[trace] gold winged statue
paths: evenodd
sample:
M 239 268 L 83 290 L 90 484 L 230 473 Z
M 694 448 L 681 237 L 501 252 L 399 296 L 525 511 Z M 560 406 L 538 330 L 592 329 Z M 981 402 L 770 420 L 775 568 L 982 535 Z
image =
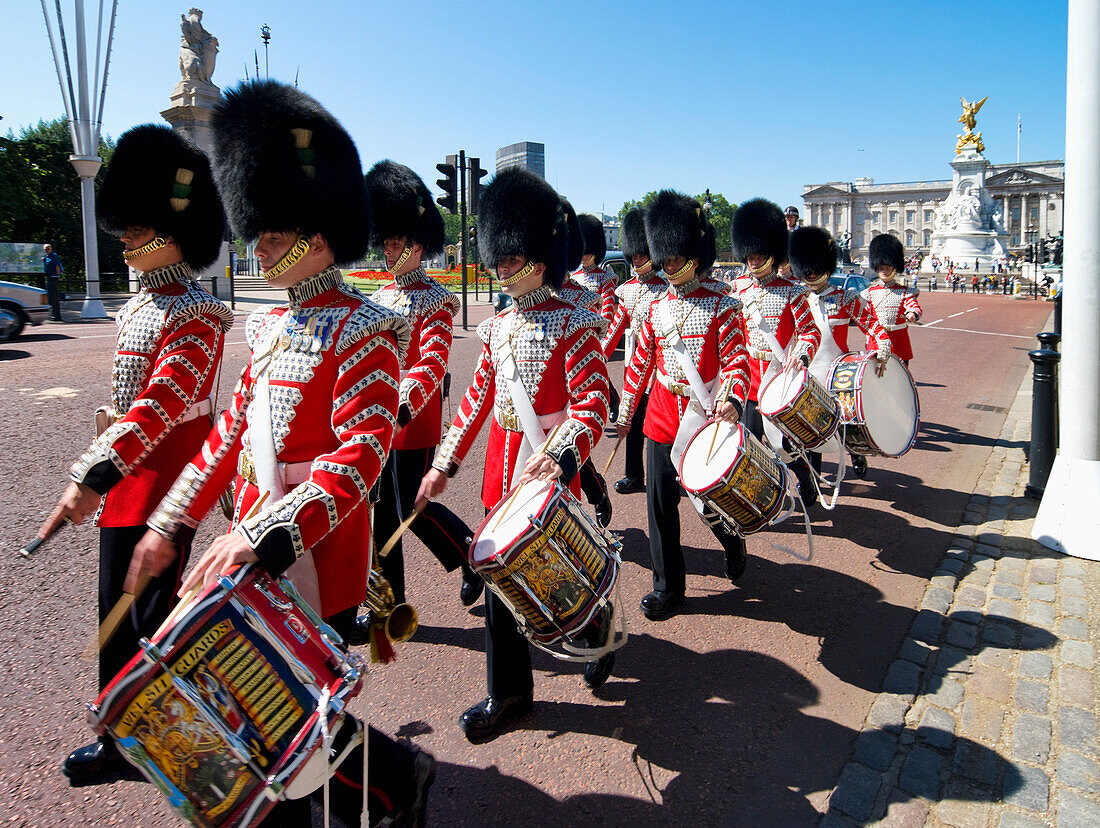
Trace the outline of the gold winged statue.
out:
M 964 125 L 965 130 L 963 134 L 957 136 L 957 141 L 955 151 L 957 155 L 962 153 L 967 147 L 971 147 L 980 154 L 985 149 L 981 132 L 973 132 L 976 125 L 976 115 L 988 99 L 988 95 L 980 101 L 968 103 L 963 96 L 961 100 L 964 114 L 957 120 Z

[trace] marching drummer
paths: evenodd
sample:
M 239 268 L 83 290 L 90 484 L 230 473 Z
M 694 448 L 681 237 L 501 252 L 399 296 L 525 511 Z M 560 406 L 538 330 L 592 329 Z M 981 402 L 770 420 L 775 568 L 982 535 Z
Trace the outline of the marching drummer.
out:
M 842 354 L 849 353 L 848 334 L 850 322 L 854 322 L 876 347 L 878 363 L 876 373 L 882 377 L 891 352 L 890 338 L 879 323 L 871 306 L 863 301 L 858 291 L 831 285 L 829 278 L 836 270 L 837 248 L 830 234 L 822 228 L 811 226 L 793 230 L 789 240 L 789 258 L 795 278 L 805 283 L 810 290 L 807 300 L 815 322 L 822 333 L 821 344 L 809 366 L 810 372 L 820 383 L 825 384 L 833 361 Z M 868 468 L 864 455 L 852 454 L 853 467 L 857 477 L 864 477 Z M 811 462 L 817 471 L 821 471 L 821 453 L 809 452 Z
M 402 371 L 394 443 L 373 516 L 377 544 L 384 544 L 399 526 L 403 515 L 411 514 L 419 485 L 433 458 L 441 431 L 442 411 L 441 388 L 446 371 L 453 337 L 452 320 L 461 305 L 455 296 L 426 274 L 421 259 L 442 253 L 445 239 L 443 219 L 421 177 L 407 167 L 388 160 L 375 164 L 365 178 L 371 203 L 372 243 L 382 249 L 393 281 L 372 294 L 371 301 L 402 314 L 411 326 L 412 338 Z M 473 533 L 456 515 L 440 503 L 431 503 L 410 528 L 448 571 L 462 569 L 461 602 L 470 607 L 480 595 L 485 582 L 467 566 L 465 552 Z M 380 562 L 381 573 L 392 587 L 398 604 L 406 601 L 403 552 L 400 540 Z M 360 618 L 352 643 L 365 643 L 369 638 L 369 617 Z
M 370 301 L 344 283 L 337 264 L 358 260 L 367 250 L 370 227 L 369 203 L 356 147 L 341 126 L 319 103 L 296 88 L 271 81 L 253 81 L 227 91 L 213 119 L 216 173 L 233 227 L 242 238 L 257 240 L 255 250 L 268 284 L 287 291 L 289 304 L 259 308 L 249 318 L 245 329 L 252 356 L 237 384 L 231 404 L 148 522 L 151 529 L 139 545 L 129 578 L 164 567 L 182 538 L 189 536 L 227 485 L 234 483 L 235 507 L 231 531 L 213 541 L 180 590 L 209 584 L 236 564 L 257 563 L 273 575 L 284 574 L 341 636 L 348 637 L 367 586 L 371 533 L 368 494 L 385 465 L 398 414 L 400 360 L 409 343 L 409 326 L 403 317 Z M 416 823 L 434 774 L 435 760 L 369 728 L 371 821 L 388 816 Z M 347 824 L 360 823 L 363 801 L 362 747 L 358 747 L 332 778 L 333 813 Z M 268 825 L 310 824 L 310 797 L 280 802 L 264 823 Z
M 888 333 L 894 355 L 908 365 L 913 356 L 912 348 L 907 328 L 909 324 L 916 324 L 923 312 L 917 298 L 919 291 L 915 286 L 905 286 L 895 282 L 897 274 L 905 272 L 904 248 L 900 240 L 888 234 L 880 234 L 871 241 L 869 248 L 870 267 L 880 278 L 866 290 L 866 299 L 874 309 L 875 314 L 882 326 Z
M 632 277 L 616 289 L 618 301 L 615 313 L 603 343 L 604 354 L 609 360 L 625 331 L 626 340 L 624 356 L 625 365 L 630 366 L 639 339 L 641 326 L 649 317 L 652 304 L 664 295 L 667 289 L 667 283 L 651 260 L 645 233 L 644 215 L 641 209 L 635 207 L 625 215 L 622 224 L 622 251 L 632 270 Z M 625 440 L 624 477 L 614 484 L 615 491 L 623 495 L 646 491 L 643 458 L 644 437 L 643 426 L 649 393 L 649 388 L 639 390 L 635 399 L 635 410 Z
M 204 270 L 216 261 L 224 229 L 224 214 L 205 153 L 167 126 L 144 125 L 128 131 L 119 140 L 97 199 L 101 226 L 122 238 L 125 261 L 138 272 L 140 290 L 119 312 L 110 408 L 97 416 L 97 425 L 105 428 L 70 470 L 71 483 L 38 535 L 45 538 L 65 520 L 78 524 L 94 513 L 100 530 L 98 619 L 102 622 L 123 593 L 123 581 L 147 519 L 201 443 L 209 427 L 225 335 L 234 321 L 231 311 L 194 281 L 194 272 Z M 102 690 L 137 652 L 139 637 L 151 635 L 170 612 L 191 545 L 185 539 L 159 574 L 135 601 L 113 638 L 102 648 L 99 658 L 99 686 Z M 74 787 L 111 781 L 128 766 L 108 737 L 71 753 L 62 769 Z
M 643 423 L 647 455 L 646 483 L 650 548 L 653 565 L 653 590 L 641 599 L 641 610 L 651 621 L 669 618 L 684 602 L 686 572 L 680 536 L 678 462 L 689 439 L 712 415 L 736 423 L 744 410 L 749 384 L 749 363 L 740 302 L 712 287 L 704 278 L 715 260 L 714 232 L 698 201 L 666 189 L 660 192 L 643 217 L 648 251 L 669 282 L 666 293 L 654 302 L 642 320 L 638 344 L 626 373 L 618 423 L 621 428 L 631 428 L 642 396 L 653 379 Z M 734 582 L 743 574 L 747 561 L 744 539 L 728 529 L 708 506 L 701 515 L 724 549 L 726 576 Z
M 577 473 L 601 437 L 608 410 L 608 376 L 600 342 L 604 321 L 591 312 L 573 306 L 554 295 L 567 275 L 570 244 L 567 215 L 561 198 L 543 179 L 525 170 L 513 168 L 500 172 L 485 189 L 478 220 L 479 251 L 486 265 L 496 270 L 502 289 L 515 300 L 512 307 L 478 325 L 478 335 L 484 344 L 474 378 L 420 488 L 419 501 L 438 497 L 457 471 L 487 417 L 492 414 L 482 485 L 482 502 L 487 511 L 498 504 L 515 484 L 528 479 L 561 479 L 578 495 Z M 493 739 L 505 725 L 529 713 L 532 705 L 533 678 L 528 645 L 506 604 L 490 590 L 486 592 L 486 644 L 488 696 L 462 713 L 459 724 L 471 743 Z M 604 684 L 614 664 L 613 652 L 585 665 L 584 681 L 592 690 Z M 610 633 L 610 610 L 604 609 L 586 632 L 589 647 L 602 647 Z
M 735 257 L 746 264 L 745 273 L 734 281 L 734 291 L 743 304 L 743 314 L 749 340 L 751 383 L 743 422 L 760 439 L 768 430 L 773 447 L 780 448 L 780 436 L 766 426 L 756 407 L 762 387 L 774 378 L 794 370 L 799 363 L 808 368 L 820 343 L 821 333 L 814 321 L 807 299 L 807 288 L 780 274 L 780 266 L 788 263 L 788 232 L 781 209 L 772 202 L 757 197 L 737 207 L 731 223 L 732 246 Z M 798 478 L 801 495 L 806 507 L 817 502 L 818 491 L 806 463 L 799 458 L 788 464 Z

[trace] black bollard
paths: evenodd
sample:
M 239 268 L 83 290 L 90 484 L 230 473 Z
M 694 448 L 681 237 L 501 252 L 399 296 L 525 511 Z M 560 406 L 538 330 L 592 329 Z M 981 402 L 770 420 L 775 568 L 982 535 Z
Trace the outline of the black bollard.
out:
M 1062 292 L 1060 289 L 1055 297 L 1054 320 L 1053 326 L 1055 333 L 1060 334 L 1062 325 Z
M 1033 363 L 1033 398 L 1029 465 L 1029 481 L 1025 489 L 1025 496 L 1037 500 L 1041 499 L 1055 458 L 1057 418 L 1056 411 L 1057 387 L 1057 366 L 1061 355 L 1056 351 L 1044 349 L 1029 351 L 1029 356 Z
M 1040 350 L 1046 350 L 1059 351 L 1060 333 L 1056 332 L 1042 332 L 1036 335 L 1040 345 Z

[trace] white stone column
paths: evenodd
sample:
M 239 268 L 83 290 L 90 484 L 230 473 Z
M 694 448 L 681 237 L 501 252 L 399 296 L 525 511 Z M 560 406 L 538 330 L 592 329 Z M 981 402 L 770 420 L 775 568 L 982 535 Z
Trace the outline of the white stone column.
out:
M 1009 234 L 1009 240 L 1011 243 L 1011 236 L 1010 217 L 1011 213 L 1010 208 L 1011 195 L 1006 193 L 1002 198 L 1003 214 L 1003 221 L 1006 232 Z
M 1041 238 L 1045 238 L 1048 234 L 1048 195 L 1044 193 L 1039 196 L 1039 234 Z
M 1100 0 L 1069 0 L 1067 66 L 1065 225 L 1063 297 L 1062 361 L 1059 370 L 1060 441 L 1059 449 L 1031 535 L 1048 548 L 1091 560 L 1100 560 L 1100 511 L 1095 507 L 1100 500 L 1100 294 L 1100 246 L 1095 229 L 1100 226 Z

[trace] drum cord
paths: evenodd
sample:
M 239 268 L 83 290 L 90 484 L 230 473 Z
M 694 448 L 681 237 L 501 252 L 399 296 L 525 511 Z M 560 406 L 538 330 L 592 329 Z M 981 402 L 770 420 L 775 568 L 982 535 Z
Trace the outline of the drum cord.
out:
M 612 616 L 609 625 L 609 632 L 607 642 L 602 646 L 595 648 L 583 648 L 572 645 L 564 638 L 561 643 L 562 648 L 575 655 L 569 656 L 544 648 L 549 653 L 560 660 L 577 661 L 593 661 L 619 649 L 626 644 L 628 637 L 628 632 L 625 613 L 621 609 L 622 605 L 619 588 L 619 583 L 617 579 L 614 589 L 614 600 L 610 604 Z M 617 639 L 615 628 L 615 620 L 619 621 L 619 630 Z

